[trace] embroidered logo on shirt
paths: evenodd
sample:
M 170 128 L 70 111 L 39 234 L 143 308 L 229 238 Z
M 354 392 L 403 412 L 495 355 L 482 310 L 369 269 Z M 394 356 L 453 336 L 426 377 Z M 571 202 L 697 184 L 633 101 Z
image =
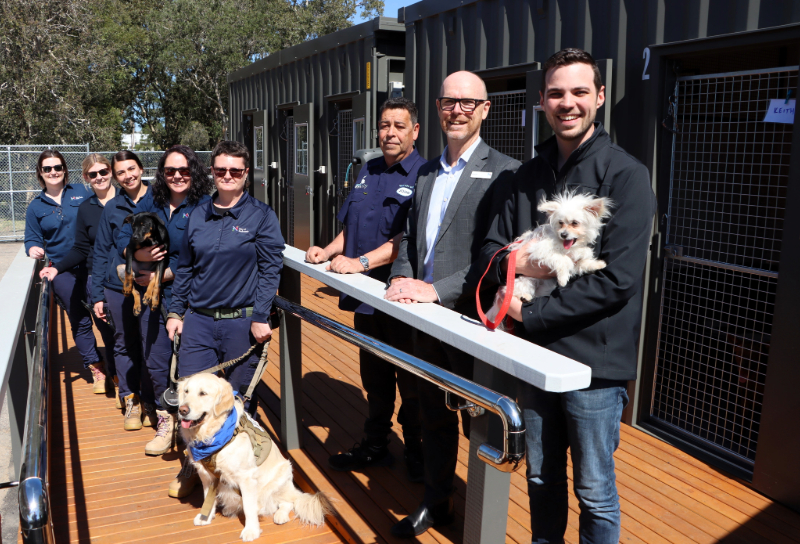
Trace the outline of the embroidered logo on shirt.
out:
M 367 188 L 366 179 L 366 175 L 365 177 L 361 179 L 361 181 L 353 188 L 356 189 L 365 189 Z
M 400 195 L 404 197 L 407 197 L 412 195 L 413 191 L 412 189 L 407 187 L 401 186 L 402 187 L 398 188 L 396 192 Z
M 189 218 L 189 212 L 184 212 L 183 217 L 184 218 Z
M 72 195 L 71 200 L 79 200 L 85 198 L 82 196 L 73 196 Z
M 245 229 L 247 228 L 236 226 L 235 225 L 232 229 L 232 231 L 242 233 L 249 233 L 249 230 Z

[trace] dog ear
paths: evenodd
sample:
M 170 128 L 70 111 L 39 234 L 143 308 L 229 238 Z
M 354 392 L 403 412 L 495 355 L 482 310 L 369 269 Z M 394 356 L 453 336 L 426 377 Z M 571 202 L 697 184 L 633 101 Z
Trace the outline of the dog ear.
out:
M 223 413 L 230 411 L 234 405 L 234 399 L 232 387 L 228 381 L 219 378 L 220 387 L 215 404 L 212 409 L 214 416 L 218 417 Z
M 599 218 L 604 218 L 610 216 L 610 212 L 609 209 L 611 205 L 611 201 L 606 197 L 600 197 L 592 200 L 583 208 L 590 213 Z
M 538 206 L 538 210 L 547 214 L 548 217 L 552 216 L 553 213 L 559 209 L 560 203 L 556 201 L 547 201 L 543 199 Z
M 133 224 L 133 220 L 134 214 L 129 214 L 128 217 L 127 215 L 123 221 L 123 224 L 127 223 L 132 224 Z

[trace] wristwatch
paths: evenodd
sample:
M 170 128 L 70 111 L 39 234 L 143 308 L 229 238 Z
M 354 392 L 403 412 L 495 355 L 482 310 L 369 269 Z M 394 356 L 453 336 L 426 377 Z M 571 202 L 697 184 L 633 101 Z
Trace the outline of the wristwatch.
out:
M 360 256 L 358 259 L 360 263 L 363 267 L 365 272 L 369 270 L 370 266 L 369 265 L 369 259 L 365 256 Z

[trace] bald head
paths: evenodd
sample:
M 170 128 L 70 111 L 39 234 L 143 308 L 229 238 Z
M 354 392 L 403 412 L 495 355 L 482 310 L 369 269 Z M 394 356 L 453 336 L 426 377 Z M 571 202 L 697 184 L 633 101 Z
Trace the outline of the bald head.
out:
M 448 96 L 453 97 L 458 96 L 486 100 L 488 97 L 486 86 L 484 82 L 480 77 L 473 73 L 468 71 L 459 71 L 451 74 L 445 78 L 440 89 L 440 96 Z

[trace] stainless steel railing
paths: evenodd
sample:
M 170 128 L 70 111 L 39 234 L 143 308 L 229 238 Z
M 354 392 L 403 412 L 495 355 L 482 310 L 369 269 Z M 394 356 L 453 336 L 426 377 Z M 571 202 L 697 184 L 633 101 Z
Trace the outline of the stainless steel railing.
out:
M 38 301 L 38 311 L 36 321 L 34 351 L 29 373 L 28 401 L 26 410 L 22 457 L 18 495 L 19 503 L 20 529 L 24 544 L 54 543 L 54 539 L 47 484 L 48 452 L 47 432 L 48 418 L 48 379 L 50 302 L 51 298 L 51 283 L 43 278 Z
M 275 298 L 275 306 L 280 309 L 363 349 L 411 373 L 436 385 L 448 394 L 448 407 L 454 410 L 465 409 L 473 418 L 482 415 L 487 410 L 499 416 L 503 424 L 503 451 L 484 442 L 478 449 L 478 458 L 504 472 L 514 471 L 524 457 L 525 449 L 524 435 L 525 429 L 521 413 L 516 403 L 511 399 L 487 388 L 408 354 L 304 307 L 279 296 Z M 454 408 L 449 402 L 449 394 L 455 394 L 465 399 L 468 403 Z

